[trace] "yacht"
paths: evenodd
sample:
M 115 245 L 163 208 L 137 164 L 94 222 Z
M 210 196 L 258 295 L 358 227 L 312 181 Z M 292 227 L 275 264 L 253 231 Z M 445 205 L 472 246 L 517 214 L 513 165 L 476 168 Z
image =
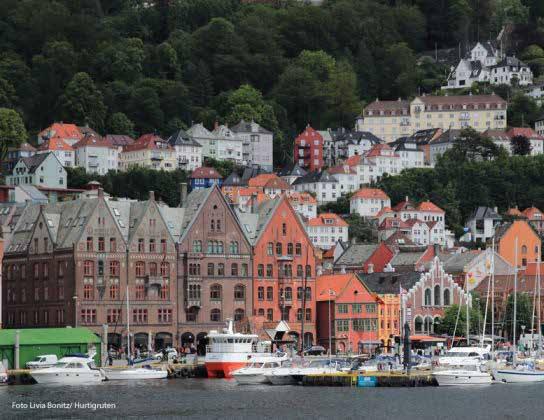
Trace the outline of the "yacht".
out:
M 493 371 L 494 378 L 498 381 L 508 383 L 525 383 L 544 382 L 544 371 L 536 370 L 533 362 L 528 362 L 530 363 L 520 364 L 515 367 L 502 369 L 497 369 Z
M 487 372 L 482 370 L 482 365 L 479 363 L 472 363 L 450 369 L 433 372 L 432 375 L 437 381 L 439 386 L 471 385 L 486 385 L 492 383 L 492 376 Z
M 268 383 L 269 381 L 265 375 L 278 368 L 281 366 L 281 362 L 279 361 L 267 362 L 253 362 L 248 366 L 235 371 L 232 375 L 238 384 L 244 385 L 247 384 L 259 384 Z
M 490 346 L 484 347 L 454 347 L 448 350 L 446 354 L 438 358 L 437 366 L 441 368 L 448 368 L 452 366 L 459 366 L 475 364 L 477 361 L 481 364 L 490 359 Z
M 269 382 L 275 385 L 282 385 L 295 384 L 301 382 L 305 376 L 309 375 L 332 374 L 342 373 L 341 370 L 347 364 L 343 361 L 324 359 L 320 359 L 318 360 L 313 360 L 304 366 L 294 367 L 288 367 L 276 369 L 266 375 L 265 375 Z
M 40 384 L 83 384 L 100 382 L 104 380 L 105 376 L 103 371 L 95 367 L 93 359 L 88 357 L 75 357 L 71 356 L 61 358 L 54 366 L 46 368 L 31 370 L 30 375 Z
M 168 371 L 161 369 L 155 369 L 148 365 L 138 368 L 117 370 L 119 369 L 109 369 L 105 371 L 106 378 L 109 380 L 137 380 L 160 379 L 166 379 L 168 375 Z
M 253 334 L 244 334 L 234 332 L 233 320 L 228 320 L 227 327 L 221 332 L 213 330 L 208 333 L 208 337 L 209 343 L 206 349 L 205 364 L 207 372 L 208 378 L 232 378 L 232 373 L 246 366 L 250 363 L 258 362 L 262 363 L 282 361 L 286 355 L 282 353 L 271 354 L 266 347 L 261 349 L 264 351 L 257 351 L 258 340 L 258 336 Z

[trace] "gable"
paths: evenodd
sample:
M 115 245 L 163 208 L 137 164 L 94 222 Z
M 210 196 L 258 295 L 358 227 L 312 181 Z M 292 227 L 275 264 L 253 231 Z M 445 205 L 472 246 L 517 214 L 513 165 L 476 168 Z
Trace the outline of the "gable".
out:
M 130 252 L 138 252 L 138 239 L 145 238 L 145 252 L 149 252 L 149 240 L 152 239 L 155 241 L 155 249 L 158 254 L 160 251 L 160 245 L 162 240 L 166 240 L 168 248 L 167 247 L 167 252 L 174 252 L 174 241 L 156 202 L 153 200 L 146 202 L 143 208 L 143 213 L 140 214 L 136 224 L 131 228 L 131 232 L 129 242 Z

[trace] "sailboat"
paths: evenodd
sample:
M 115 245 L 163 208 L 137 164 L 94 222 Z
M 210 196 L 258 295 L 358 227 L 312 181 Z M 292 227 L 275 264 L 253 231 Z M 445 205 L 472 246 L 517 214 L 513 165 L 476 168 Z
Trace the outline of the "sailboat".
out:
M 153 368 L 149 365 L 137 368 L 121 369 L 109 369 L 105 370 L 105 375 L 108 380 L 132 380 L 155 379 L 163 379 L 167 378 L 168 372 L 165 370 Z M 131 351 L 130 340 L 130 325 L 129 316 L 130 312 L 129 299 L 129 290 L 127 285 L 126 291 L 127 329 L 127 354 L 130 358 Z
M 513 343 L 514 356 L 513 359 L 513 368 L 494 370 L 494 376 L 497 381 L 508 383 L 523 383 L 544 382 L 544 371 L 535 370 L 534 362 L 517 365 L 516 355 L 517 351 L 516 344 L 517 305 L 517 239 L 516 237 L 514 284 L 514 298 Z M 540 257 L 537 262 L 537 286 L 539 301 L 540 304 Z M 541 309 L 539 304 L 538 311 L 538 325 L 541 326 Z M 542 344 L 540 338 L 539 343 L 539 353 L 541 352 Z

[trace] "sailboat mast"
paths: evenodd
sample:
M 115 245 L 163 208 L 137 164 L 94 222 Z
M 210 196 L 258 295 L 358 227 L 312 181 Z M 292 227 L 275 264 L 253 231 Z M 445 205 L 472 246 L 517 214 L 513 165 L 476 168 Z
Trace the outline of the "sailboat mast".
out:
M 538 356 L 540 359 L 542 352 L 542 342 L 541 309 L 541 276 L 540 269 L 541 261 L 540 253 L 538 257 L 537 272 L 537 292 L 538 310 L 537 314 L 539 339 L 538 352 Z
M 470 325 L 469 318 L 469 298 L 468 283 L 467 281 L 466 294 L 466 334 L 467 346 L 470 347 L 470 340 L 469 323 Z
M 490 285 L 491 285 L 489 278 L 488 277 L 487 290 L 486 300 L 483 326 L 481 338 L 480 345 L 482 348 L 484 347 L 486 330 L 487 323 L 487 319 L 489 304 Z M 493 269 L 492 268 L 492 263 L 488 260 L 489 254 L 489 248 L 487 248 L 486 251 L 486 258 L 485 262 L 486 266 L 486 274 L 489 274 L 489 270 Z M 489 267 L 488 265 L 489 262 Z
M 518 236 L 515 239 L 515 250 L 514 283 L 514 293 L 513 326 L 513 347 L 514 361 L 516 358 L 516 335 L 517 313 L 517 281 L 518 265 L 517 267 L 518 262 L 517 257 L 518 259 Z
M 494 353 L 494 336 L 495 310 L 494 294 L 495 278 L 495 240 L 493 236 L 492 243 L 492 264 L 491 287 L 491 352 Z
M 127 284 L 126 289 L 126 309 L 127 317 L 126 315 L 127 323 L 127 357 L 130 357 L 130 323 L 129 318 L 130 320 L 129 305 L 129 289 Z

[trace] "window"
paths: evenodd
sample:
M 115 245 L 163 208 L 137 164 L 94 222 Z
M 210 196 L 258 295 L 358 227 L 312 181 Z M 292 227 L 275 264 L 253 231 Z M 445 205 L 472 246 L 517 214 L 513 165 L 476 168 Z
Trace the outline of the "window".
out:
M 85 260 L 87 261 L 84 261 L 84 275 L 87 276 L 93 276 L 94 274 L 94 262 L 89 260 Z
M 273 287 L 269 286 L 271 287 L 267 287 L 266 296 L 267 301 L 273 301 Z
M 248 274 L 248 264 L 246 263 L 242 263 L 241 268 L 241 276 L 247 276 Z
M 297 290 L 297 300 L 302 301 L 303 297 L 303 289 L 302 287 L 298 287 Z
M 215 284 L 210 287 L 210 300 L 221 300 L 222 290 L 222 289 L 221 285 Z
M 224 263 L 218 263 L 218 267 L 217 272 L 218 276 L 224 276 L 225 274 L 225 270 Z
M 276 243 L 276 254 L 279 256 L 283 255 L 282 254 L 282 243 L 278 243 L 280 242 Z
M 258 316 L 264 316 L 265 313 L 263 308 L 259 308 L 258 311 Z
M 451 304 L 450 301 L 450 293 L 449 289 L 444 289 L 443 296 L 443 304 L 444 306 L 448 306 Z
M 231 276 L 238 276 L 238 264 L 236 263 L 232 263 L 231 266 Z
M 432 302 L 431 301 L 431 290 L 430 288 L 426 288 L 424 294 L 424 305 L 427 306 L 431 306 Z
M 440 306 L 441 304 L 441 292 L 440 285 L 436 285 L 434 289 L 434 305 L 436 306 Z
M 152 253 L 156 252 L 155 241 L 154 239 L 150 239 L 149 242 L 149 252 Z
M 110 238 L 110 252 L 116 252 L 117 248 L 116 247 L 116 238 Z
M 109 276 L 112 277 L 118 277 L 120 274 L 120 265 L 119 261 L 109 261 Z
M 153 262 L 150 262 L 148 266 L 149 268 L 149 275 L 154 277 L 157 276 L 157 263 Z
M 299 256 L 302 254 L 302 248 L 301 243 L 296 243 L 295 248 L 295 253 L 298 257 Z
M 186 321 L 189 322 L 196 322 L 197 318 L 198 310 L 196 307 L 192 307 L 188 309 L 186 313 Z
M 148 311 L 147 309 L 143 309 L 139 308 L 141 309 L 133 309 L 133 323 L 137 324 L 141 324 L 149 322 L 148 321 Z
M 119 297 L 119 279 L 111 279 L 110 281 L 109 294 L 110 299 L 115 300 L 117 300 Z
M 521 253 L 523 254 L 527 254 L 527 246 L 525 245 L 523 245 L 521 249 Z
M 300 308 L 298 309 L 297 310 L 296 317 L 297 321 L 302 321 L 303 310 Z
M 212 263 L 208 263 L 207 270 L 207 275 L 210 276 L 214 276 L 214 264 Z
M 200 300 L 201 296 L 201 287 L 200 285 L 190 284 L 188 287 L 188 298 L 191 300 Z
M 377 311 L 377 304 L 371 303 L 373 304 L 365 304 L 365 309 L 366 313 L 376 313 Z
M 167 252 L 167 244 L 166 239 L 161 239 L 161 253 L 163 253 L 163 254 Z
M 274 312 L 273 309 L 269 308 L 271 309 L 267 309 L 267 321 L 273 321 L 274 316 Z
M 144 279 L 135 279 L 136 286 L 135 287 L 135 299 L 137 300 L 141 300 L 145 299 L 145 288 Z
M 231 241 L 230 244 L 230 253 L 233 254 L 238 254 L 239 252 L 239 245 L 237 241 Z
M 143 238 L 139 238 L 138 241 L 138 252 L 142 252 L 141 253 L 145 252 L 145 243 Z
M 263 264 L 259 264 L 257 268 L 257 276 L 260 278 L 264 277 L 264 266 Z
M 352 304 L 352 313 L 356 314 L 357 313 L 362 313 L 362 304 Z
M 96 309 L 81 309 L 80 316 L 80 320 L 82 324 L 96 324 Z
M 86 250 L 89 251 L 93 251 L 93 238 L 91 237 L 87 237 L 86 244 Z
M 269 278 L 273 277 L 273 265 L 271 264 L 267 264 L 266 269 L 266 277 Z
M 100 252 L 104 252 L 105 250 L 105 241 L 104 237 L 99 237 L 98 240 L 98 251 Z
M 161 262 L 160 265 L 160 276 L 164 278 L 165 277 L 169 277 L 170 275 L 170 263 L 168 262 Z M 200 270 L 198 270 L 198 274 L 200 274 Z M 200 267 L 199 264 L 198 267 Z
M 312 315 L 311 310 L 310 308 L 306 308 L 306 313 L 305 320 L 307 321 L 311 321 L 312 319 Z
M 107 312 L 107 323 L 110 324 L 116 324 L 121 321 L 121 309 L 108 309 Z
M 260 286 L 259 288 L 258 286 L 258 292 L 257 294 L 259 302 L 264 300 L 264 287 Z
M 48 279 L 48 275 L 49 267 L 48 263 L 43 263 L 43 279 L 46 280 Z
M 297 265 L 297 277 L 302 278 L 303 276 L 303 266 L 301 265 Z
M 202 252 L 202 241 L 198 240 L 194 240 L 193 243 L 193 252 L 200 253 L 198 252 Z M 210 244 L 208 241 L 208 246 L 209 248 Z M 208 252 L 210 252 L 209 249 Z
M 348 305 L 346 304 L 337 304 L 337 313 L 342 314 L 347 314 L 348 312 Z
M 285 292 L 285 300 L 287 301 L 291 301 L 292 299 L 292 288 L 290 287 L 286 287 Z
M 225 253 L 224 252 L 224 245 L 222 241 L 218 241 L 217 244 L 216 253 L 221 254 Z
M 336 331 L 339 332 L 348 332 L 349 330 L 349 320 L 337 320 L 336 323 Z
M 137 261 L 139 262 L 136 262 L 135 269 L 136 277 L 144 277 L 145 275 L 145 263 L 141 261 Z
M 157 312 L 158 312 L 158 322 L 161 323 L 171 323 L 172 321 L 172 309 L 169 309 L 159 308 Z
M 288 243 L 287 246 L 287 255 L 293 255 L 293 245 L 292 243 Z
M 234 321 L 241 321 L 244 317 L 245 313 L 244 309 L 239 308 L 234 311 Z
M 268 242 L 267 247 L 267 255 L 272 256 L 273 254 L 273 248 L 274 246 L 272 242 Z
M 218 322 L 221 321 L 221 313 L 220 309 L 212 309 L 210 312 L 210 321 L 214 322 Z
M 306 272 L 305 274 L 307 278 L 311 277 L 311 267 L 310 265 L 306 265 Z
M 200 275 L 200 264 L 189 264 L 189 275 L 193 275 L 195 276 Z
M 282 226 L 282 234 L 284 237 L 287 233 L 287 227 L 286 223 L 283 223 Z

